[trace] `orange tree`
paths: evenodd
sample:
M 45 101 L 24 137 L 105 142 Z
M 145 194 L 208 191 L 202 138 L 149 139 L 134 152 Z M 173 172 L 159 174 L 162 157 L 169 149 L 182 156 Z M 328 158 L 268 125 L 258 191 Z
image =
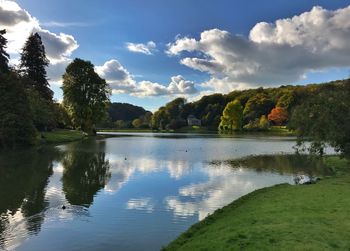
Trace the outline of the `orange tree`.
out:
M 288 114 L 287 110 L 281 107 L 277 107 L 273 108 L 268 116 L 268 120 L 272 122 L 277 125 L 282 125 L 286 123 L 288 119 Z

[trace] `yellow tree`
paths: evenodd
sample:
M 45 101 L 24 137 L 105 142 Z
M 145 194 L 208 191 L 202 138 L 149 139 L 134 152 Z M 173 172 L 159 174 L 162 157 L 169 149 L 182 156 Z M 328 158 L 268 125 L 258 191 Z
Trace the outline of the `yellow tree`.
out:
M 243 108 L 239 100 L 235 100 L 233 101 L 228 103 L 225 108 L 221 117 L 221 121 L 219 126 L 219 130 L 222 131 L 227 131 L 227 130 L 231 131 L 236 130 L 240 130 L 242 129 L 243 121 Z

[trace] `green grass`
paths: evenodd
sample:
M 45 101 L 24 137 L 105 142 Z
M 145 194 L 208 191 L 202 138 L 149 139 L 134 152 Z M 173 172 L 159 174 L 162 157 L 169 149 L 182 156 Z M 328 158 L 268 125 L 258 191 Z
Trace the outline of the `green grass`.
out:
M 267 132 L 273 134 L 284 136 L 295 136 L 295 132 L 288 129 L 287 128 L 286 126 L 271 126 Z
M 45 143 L 61 143 L 73 141 L 80 140 L 83 138 L 82 132 L 73 130 L 54 130 L 56 131 L 47 132 L 43 132 L 44 140 Z M 40 133 L 39 135 L 39 141 L 40 139 Z
M 336 249 L 343 250 L 350 250 L 350 174 L 343 169 L 349 168 L 349 162 L 341 160 L 337 157 L 327 157 L 326 162 L 334 168 L 344 170 L 343 175 L 324 179 L 313 185 L 301 185 L 295 186 L 284 184 L 258 190 L 240 198 L 227 206 L 217 211 L 192 227 L 167 246 L 163 250 L 332 250 Z

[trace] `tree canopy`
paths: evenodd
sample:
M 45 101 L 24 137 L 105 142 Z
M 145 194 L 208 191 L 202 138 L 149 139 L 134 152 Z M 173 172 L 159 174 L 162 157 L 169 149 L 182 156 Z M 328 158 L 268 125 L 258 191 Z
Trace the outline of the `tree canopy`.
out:
M 235 100 L 230 102 L 229 102 L 224 109 L 219 128 L 224 131 L 228 130 L 232 131 L 233 130 L 238 130 L 242 129 L 243 121 L 243 108 L 239 100 Z
M 81 128 L 85 132 L 89 134 L 95 134 L 94 126 L 98 122 L 105 116 L 107 104 L 109 101 L 110 90 L 108 85 L 104 79 L 100 78 L 98 74 L 94 71 L 94 66 L 91 62 L 76 58 L 74 61 L 67 66 L 65 74 L 63 76 L 63 84 L 62 88 L 64 97 L 63 103 L 67 108 L 73 120 L 74 125 Z
M 9 55 L 6 51 L 7 45 L 7 39 L 3 36 L 6 34 L 6 30 L 0 30 L 0 73 L 3 73 L 8 72 L 9 68 L 8 64 L 9 60 Z
M 49 88 L 49 84 L 47 78 L 46 68 L 49 64 L 49 61 L 46 56 L 45 49 L 40 36 L 37 32 L 29 36 L 22 50 L 21 55 L 21 61 L 20 66 L 22 70 L 28 78 L 30 82 L 34 89 L 38 91 L 41 96 L 48 101 L 52 102 L 53 94 L 52 90 Z
M 277 125 L 281 125 L 285 123 L 288 119 L 288 114 L 287 110 L 281 107 L 276 107 L 272 109 L 268 116 L 268 120 L 272 122 Z
M 33 143 L 35 138 L 36 133 L 31 116 L 31 112 L 28 98 L 24 86 L 23 81 L 14 73 L 11 72 L 7 74 L 0 74 L 0 93 L 4 94 L 0 100 L 0 148 L 12 148 L 23 145 L 29 145 Z
M 350 84 L 349 80 L 333 87 L 326 92 L 319 92 L 319 93 L 298 106 L 293 113 L 289 127 L 298 133 L 299 145 L 303 145 L 304 141 L 311 140 L 311 145 L 309 150 L 316 153 L 323 154 L 326 144 L 333 146 L 336 150 L 340 152 L 346 157 L 350 158 Z

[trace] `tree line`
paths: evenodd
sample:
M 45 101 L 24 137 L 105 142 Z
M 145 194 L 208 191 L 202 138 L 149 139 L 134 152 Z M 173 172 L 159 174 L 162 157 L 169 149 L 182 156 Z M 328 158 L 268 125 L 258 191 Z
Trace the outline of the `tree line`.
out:
M 150 126 L 154 129 L 178 129 L 186 124 L 186 119 L 190 114 L 201 120 L 202 126 L 210 130 L 226 133 L 233 133 L 241 131 L 262 131 L 267 130 L 272 126 L 285 126 L 298 134 L 298 146 L 305 146 L 304 141 L 311 140 L 311 146 L 307 148 L 312 152 L 322 154 L 326 145 L 330 145 L 346 156 L 350 156 L 350 80 L 340 80 L 321 84 L 312 84 L 301 86 L 286 85 L 275 88 L 262 88 L 243 90 L 236 90 L 225 95 L 221 94 L 215 94 L 204 96 L 197 101 L 187 103 L 184 98 L 177 98 L 157 110 L 152 117 Z

